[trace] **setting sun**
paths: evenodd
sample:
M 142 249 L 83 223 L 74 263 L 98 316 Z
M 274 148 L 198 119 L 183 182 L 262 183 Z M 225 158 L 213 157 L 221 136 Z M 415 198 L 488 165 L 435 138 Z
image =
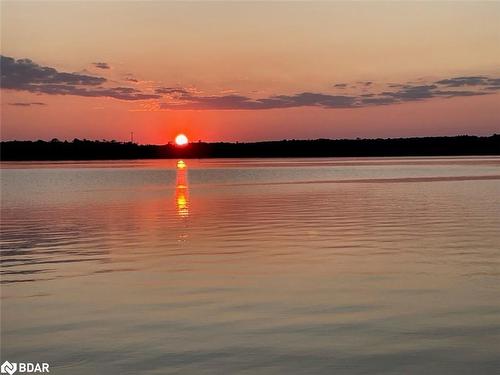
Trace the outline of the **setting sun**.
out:
M 188 143 L 188 139 L 184 134 L 180 134 L 176 136 L 175 140 L 175 144 L 178 146 L 183 146 L 187 144 Z

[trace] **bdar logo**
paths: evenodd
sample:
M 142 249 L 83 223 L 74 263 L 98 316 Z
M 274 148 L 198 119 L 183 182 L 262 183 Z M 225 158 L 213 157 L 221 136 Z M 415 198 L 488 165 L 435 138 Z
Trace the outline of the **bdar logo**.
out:
M 11 375 L 13 375 L 17 370 L 17 363 L 10 363 L 9 361 L 5 361 L 1 366 L 0 369 L 1 373 L 7 373 Z

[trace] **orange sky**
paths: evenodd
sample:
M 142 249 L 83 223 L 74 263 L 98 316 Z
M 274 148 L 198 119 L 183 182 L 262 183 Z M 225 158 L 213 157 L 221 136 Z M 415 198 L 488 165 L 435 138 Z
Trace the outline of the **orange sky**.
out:
M 1 2 L 2 44 L 2 139 L 71 139 L 75 138 L 128 140 L 133 130 L 137 142 L 159 144 L 171 141 L 178 132 L 184 132 L 192 139 L 237 141 L 294 138 L 382 137 L 469 134 L 491 134 L 500 131 L 500 18 L 500 3 L 336 3 L 273 3 L 67 2 Z

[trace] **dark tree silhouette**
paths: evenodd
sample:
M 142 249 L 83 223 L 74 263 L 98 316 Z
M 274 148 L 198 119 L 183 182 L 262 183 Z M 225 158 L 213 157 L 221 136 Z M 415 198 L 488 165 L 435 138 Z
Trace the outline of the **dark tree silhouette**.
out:
M 246 158 L 251 157 L 351 157 L 374 156 L 441 156 L 464 155 L 500 155 L 500 135 L 496 134 L 488 137 L 468 136 L 378 139 L 348 139 L 332 140 L 328 139 L 306 140 L 289 140 L 246 143 L 233 143 L 219 142 L 215 143 L 195 142 L 183 147 L 178 147 L 172 144 L 162 145 L 141 145 L 130 142 L 77 140 L 61 142 L 55 138 L 48 142 L 40 140 L 36 141 L 9 141 L 1 142 L 1 159 L 5 161 L 24 160 L 83 160 L 161 158 L 213 158 L 236 157 Z

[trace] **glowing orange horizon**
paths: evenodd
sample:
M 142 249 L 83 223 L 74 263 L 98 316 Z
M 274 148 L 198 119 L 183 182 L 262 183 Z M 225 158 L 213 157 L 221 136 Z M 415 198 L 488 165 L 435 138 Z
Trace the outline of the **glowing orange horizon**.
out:
M 63 5 L 58 3 L 2 1 L 2 54 L 13 59 L 30 59 L 30 63 L 10 62 L 9 81 L 2 79 L 1 122 L 1 140 L 72 139 L 115 139 L 127 143 L 133 130 L 136 143 L 161 145 L 169 143 L 179 151 L 190 149 L 190 140 L 212 142 L 241 142 L 292 139 L 343 138 L 384 138 L 465 134 L 488 135 L 499 132 L 499 92 L 491 84 L 486 91 L 451 86 L 488 81 L 478 76 L 499 77 L 499 24 L 500 2 L 441 2 L 405 2 L 397 5 L 373 2 L 362 5 L 354 2 L 281 3 L 238 2 L 229 6 L 220 1 L 201 5 L 195 2 L 96 2 L 89 6 L 74 2 Z M 52 86 L 54 78 L 47 73 L 43 78 L 26 74 L 20 82 L 15 75 L 27 68 L 36 72 L 44 67 L 61 73 L 57 87 Z M 71 19 L 71 31 L 85 30 L 87 38 L 74 39 L 74 33 L 68 31 L 67 19 Z M 189 134 L 189 142 L 182 147 L 173 141 L 181 133 Z M 106 64 L 104 69 L 91 62 L 95 59 Z M 443 81 L 442 88 L 431 89 L 432 84 Z M 260 19 L 258 28 L 247 19 Z M 133 46 L 141 41 L 140 52 Z M 52 53 L 57 45 L 60 53 Z M 94 26 L 88 29 L 88 19 Z

